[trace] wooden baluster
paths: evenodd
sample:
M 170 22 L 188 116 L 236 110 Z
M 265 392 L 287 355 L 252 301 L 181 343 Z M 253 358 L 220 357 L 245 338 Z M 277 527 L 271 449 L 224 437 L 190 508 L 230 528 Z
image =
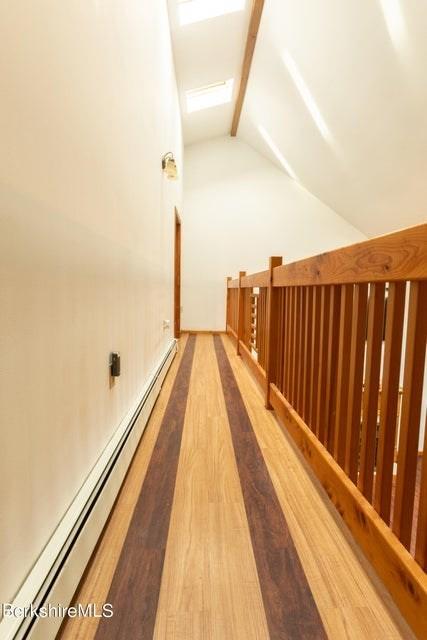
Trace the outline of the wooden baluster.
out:
M 265 371 L 266 370 L 267 348 L 267 288 L 262 288 L 263 312 L 262 335 L 262 343 L 263 347 L 262 354 L 262 365 Z
M 244 342 L 246 346 L 251 353 L 251 315 L 252 297 L 251 297 L 253 290 L 252 288 L 245 288 L 244 295 L 244 323 L 245 327 L 244 336 Z
M 287 387 L 288 380 L 287 375 L 288 349 L 288 339 L 290 327 L 289 322 L 290 294 L 290 288 L 285 287 L 283 288 L 284 302 L 284 310 L 283 333 L 283 342 L 282 365 L 282 382 L 281 391 L 284 396 L 288 398 Z
M 238 276 L 239 282 L 238 290 L 237 311 L 237 344 L 236 351 L 237 355 L 240 355 L 240 340 L 244 341 L 243 340 L 244 332 L 244 316 L 245 290 L 241 286 L 241 279 L 246 275 L 246 271 L 240 271 Z
M 273 288 L 273 272 L 274 268 L 281 265 L 283 261 L 282 257 L 276 256 L 269 257 L 269 282 L 267 292 L 266 335 L 266 349 L 265 360 L 266 382 L 266 389 L 265 404 L 266 408 L 271 409 L 270 398 L 270 384 L 273 383 L 277 385 L 278 381 L 277 376 L 277 364 L 282 355 L 279 349 L 281 339 L 279 331 L 279 315 L 281 310 L 280 303 L 280 296 L 281 288 Z
M 293 297 L 292 320 L 292 331 L 291 354 L 291 365 L 290 386 L 291 384 L 290 402 L 295 409 L 296 403 L 297 379 L 296 375 L 298 362 L 297 350 L 298 334 L 298 321 L 299 299 L 299 291 L 298 287 L 293 287 Z
M 326 393 L 326 397 L 325 401 L 326 405 L 327 427 L 326 441 L 328 450 L 332 453 L 334 445 L 334 433 L 336 409 L 337 362 L 339 343 L 339 327 L 340 317 L 341 287 L 332 285 L 330 295 L 330 308 L 328 338 L 328 367 Z
M 277 318 L 278 324 L 278 344 L 277 353 L 275 358 L 276 362 L 276 385 L 283 393 L 283 365 L 285 345 L 285 320 L 286 310 L 285 306 L 286 302 L 285 298 L 286 290 L 283 286 L 276 288 L 278 295 L 278 307 L 279 309 Z
M 292 376 L 293 342 L 294 310 L 295 290 L 294 286 L 287 288 L 287 322 L 286 349 L 286 353 L 284 365 L 285 381 L 284 388 L 285 396 L 290 403 L 291 401 L 292 388 L 291 379 Z
M 288 350 L 289 322 L 290 294 L 290 288 L 284 287 L 283 290 L 284 301 L 284 305 L 283 310 L 284 310 L 283 333 L 283 343 L 282 366 L 282 383 L 281 390 L 284 396 L 288 398 L 287 389 L 287 372 Z
M 298 287 L 293 287 L 292 310 L 292 326 L 290 350 L 291 367 L 289 380 L 290 386 L 290 394 L 289 401 L 295 408 L 296 396 L 296 381 L 297 359 L 297 347 L 298 325 Z
M 231 279 L 231 277 L 227 277 L 226 280 L 226 316 L 225 329 L 226 333 L 228 330 L 228 326 L 231 325 L 231 302 L 230 289 L 228 288 L 228 284 Z
M 410 289 L 403 387 L 402 413 L 401 417 L 397 466 L 396 491 L 392 528 L 394 532 L 404 545 L 409 549 L 411 541 L 418 445 L 421 411 L 427 330 L 427 280 L 418 282 L 411 282 Z
M 311 287 L 311 335 L 310 346 L 311 352 L 310 361 L 311 367 L 308 394 L 309 392 L 308 404 L 307 423 L 314 432 L 318 433 L 317 410 L 318 388 L 318 384 L 320 373 L 320 355 L 321 299 L 322 287 Z
M 365 346 L 367 323 L 367 306 L 368 284 L 355 284 L 350 354 L 349 367 L 349 378 L 348 382 L 349 388 L 347 419 L 345 463 L 344 470 L 353 482 L 357 483 L 359 449 L 361 425 L 361 416 L 363 381 Z
M 404 321 L 406 282 L 396 282 L 389 285 L 387 304 L 383 370 L 380 409 L 380 423 L 378 441 L 374 502 L 374 507 L 386 523 L 390 525 L 390 517 L 394 461 L 398 410 L 399 385 Z
M 265 333 L 265 307 L 264 292 L 264 288 L 260 289 L 261 311 L 260 333 L 261 349 L 261 361 L 260 363 L 263 368 L 265 367 L 264 351 Z
M 349 284 L 341 287 L 340 321 L 339 334 L 338 368 L 337 373 L 337 393 L 336 410 L 334 434 L 334 456 L 340 466 L 343 468 L 345 463 L 345 457 L 346 437 L 349 385 L 349 363 L 348 361 L 351 348 L 352 311 L 353 303 L 353 285 Z
M 262 289 L 259 289 L 258 303 L 257 326 L 257 331 L 259 338 L 259 348 L 258 361 L 261 366 L 263 366 L 263 326 L 264 306 L 264 302 L 262 293 Z
M 424 438 L 424 443 L 422 465 L 419 505 L 416 544 L 415 558 L 424 570 L 427 571 L 427 414 L 426 414 Z
M 318 368 L 317 385 L 313 387 L 313 408 L 316 418 L 316 435 L 323 444 L 326 444 L 328 413 L 328 407 L 326 401 L 328 390 L 328 359 L 329 337 L 330 319 L 331 299 L 331 287 L 327 286 L 323 286 L 317 289 L 316 300 L 318 300 L 320 294 L 320 322 L 315 315 L 314 323 L 319 323 L 318 346 L 312 348 L 316 349 L 314 353 L 318 350 Z
M 305 314 L 305 334 L 304 338 L 305 342 L 304 355 L 304 374 L 303 379 L 302 416 L 305 422 L 312 428 L 311 423 L 311 386 L 313 378 L 312 346 L 313 326 L 313 303 L 314 287 L 306 287 L 306 291 L 305 295 L 306 299 Z M 318 374 L 318 369 L 316 373 Z
M 363 399 L 362 434 L 361 438 L 360 469 L 358 483 L 359 488 L 368 500 L 372 500 L 376 445 L 381 357 L 383 329 L 384 323 L 384 305 L 385 283 L 376 283 L 370 285 L 368 312 L 368 322 L 366 356 L 366 369 Z
M 303 380 L 304 374 L 305 354 L 304 350 L 305 346 L 304 338 L 305 334 L 305 307 L 306 287 L 299 287 L 299 301 L 298 324 L 298 348 L 297 371 L 297 389 L 296 408 L 299 414 L 302 415 Z

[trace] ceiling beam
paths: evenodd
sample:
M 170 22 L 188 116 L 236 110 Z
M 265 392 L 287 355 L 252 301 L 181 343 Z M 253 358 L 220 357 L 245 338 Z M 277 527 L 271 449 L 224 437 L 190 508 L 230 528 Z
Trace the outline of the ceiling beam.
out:
M 247 87 L 251 67 L 263 9 L 264 5 L 264 0 L 253 0 L 252 9 L 247 38 L 243 62 L 239 91 L 235 107 L 231 130 L 231 137 L 236 136 L 240 120 L 242 109 Z

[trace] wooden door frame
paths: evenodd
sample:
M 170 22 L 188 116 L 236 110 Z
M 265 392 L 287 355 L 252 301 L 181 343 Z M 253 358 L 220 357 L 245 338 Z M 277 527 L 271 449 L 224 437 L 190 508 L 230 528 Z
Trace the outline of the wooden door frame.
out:
M 179 339 L 181 332 L 181 220 L 176 207 L 175 206 L 174 229 L 174 337 Z

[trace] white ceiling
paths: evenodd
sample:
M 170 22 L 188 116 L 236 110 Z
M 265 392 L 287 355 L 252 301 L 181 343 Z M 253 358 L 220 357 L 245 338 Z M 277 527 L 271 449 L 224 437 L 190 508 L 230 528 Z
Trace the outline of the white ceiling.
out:
M 236 97 L 238 89 L 250 14 L 251 0 L 246 0 L 245 10 L 231 13 L 180 27 L 178 19 L 178 0 L 168 0 L 175 63 L 182 115 L 184 141 L 186 145 L 202 140 L 228 134 L 230 131 Z M 233 102 L 188 114 L 185 105 L 185 91 L 230 79 L 235 78 Z
M 419 0 L 266 0 L 238 136 L 278 164 L 276 157 L 260 134 L 258 126 L 263 126 L 301 183 L 314 194 L 366 234 L 374 235 L 427 220 L 427 2 Z M 296 66 L 315 103 L 308 109 L 292 77 Z M 285 51 L 289 57 L 287 67 L 284 61 Z

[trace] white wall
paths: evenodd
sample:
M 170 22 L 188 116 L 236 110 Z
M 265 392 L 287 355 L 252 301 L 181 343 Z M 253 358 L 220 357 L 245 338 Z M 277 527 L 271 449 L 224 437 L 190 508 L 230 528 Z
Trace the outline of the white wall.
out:
M 1 3 L 0 74 L 2 88 L 0 106 L 0 215 L 1 315 L 0 402 L 1 446 L 0 485 L 0 601 L 11 600 L 102 451 L 173 338 L 170 330 L 163 331 L 162 320 L 172 318 L 172 261 L 174 206 L 180 204 L 180 183 L 167 182 L 161 171 L 161 155 L 172 149 L 182 170 L 180 122 L 165 1 L 131 0 L 124 2 L 70 1 L 25 1 Z M 122 377 L 110 386 L 108 362 L 111 350 L 122 352 Z
M 225 321 L 225 278 L 229 275 L 235 277 L 240 269 L 252 272 L 267 269 L 269 255 L 281 255 L 288 262 L 365 239 L 364 235 L 251 148 L 236 138 L 220 138 L 186 147 L 183 220 L 182 326 L 188 329 L 223 330 Z

